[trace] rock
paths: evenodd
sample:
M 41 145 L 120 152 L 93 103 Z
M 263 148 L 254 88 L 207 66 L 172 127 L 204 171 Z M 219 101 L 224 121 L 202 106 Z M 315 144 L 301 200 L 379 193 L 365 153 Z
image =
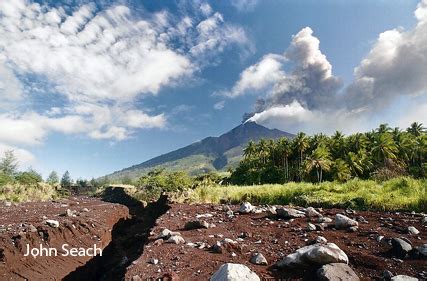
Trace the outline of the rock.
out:
M 381 242 L 384 238 L 385 237 L 381 235 L 377 235 L 379 236 L 376 236 L 376 240 L 377 242 Z
M 75 211 L 73 211 L 69 209 L 68 209 L 63 213 L 60 215 L 63 216 L 71 217 L 75 216 Z
M 254 264 L 261 265 L 267 265 L 268 263 L 265 257 L 260 253 L 257 253 L 251 257 L 250 262 Z
M 352 232 L 357 232 L 358 231 L 358 227 L 357 226 L 353 226 L 349 228 L 349 231 Z
M 276 211 L 278 217 L 288 219 L 305 217 L 305 213 L 291 208 L 277 208 Z
M 319 223 L 331 223 L 333 220 L 331 218 L 325 217 L 319 217 L 317 221 Z
M 173 235 L 169 237 L 166 241 L 166 243 L 179 244 L 184 244 L 185 242 L 184 238 L 183 238 L 179 235 Z
M 358 218 L 357 216 L 357 221 L 361 223 L 368 224 L 369 223 L 363 216 L 359 216 Z
M 420 255 L 422 257 L 426 258 L 427 256 L 427 244 L 423 244 L 423 245 L 416 248 Z
M 308 217 L 322 217 L 322 214 L 321 214 L 312 207 L 308 207 L 305 212 L 305 215 Z
M 390 279 L 394 276 L 393 273 L 388 270 L 384 270 L 382 275 L 383 279 L 387 281 L 392 280 Z
M 132 277 L 132 281 L 141 281 L 142 279 L 140 276 L 136 275 Z
M 412 250 L 412 245 L 400 238 L 394 238 L 390 241 L 392 242 L 393 251 L 398 257 L 403 258 Z
M 280 268 L 308 268 L 314 266 L 322 265 L 332 263 L 344 263 L 348 264 L 348 257 L 336 244 L 332 243 L 322 244 L 319 243 L 307 246 L 306 246 L 299 249 L 294 253 L 287 256 L 282 260 L 275 264 Z
M 311 223 L 308 223 L 307 228 L 308 231 L 315 231 L 317 229 L 315 225 Z
M 37 228 L 31 224 L 29 224 L 28 227 L 27 226 L 29 232 L 33 232 L 33 233 L 37 232 Z
M 249 202 L 245 202 L 240 205 L 239 212 L 245 214 L 250 213 L 254 208 Z
M 89 209 L 88 208 L 84 208 L 80 211 L 85 212 L 89 212 Z
M 48 219 L 47 221 L 46 219 L 46 224 L 50 226 L 50 227 L 57 228 L 59 227 L 59 222 L 55 220 Z
M 399 275 L 392 277 L 391 280 L 394 281 L 418 281 L 418 278 L 413 277 L 405 275 Z
M 321 224 L 315 224 L 316 230 L 320 231 L 324 231 L 325 229 L 325 227 L 323 223 L 319 223 Z
M 151 264 L 157 265 L 159 261 L 158 259 L 152 258 L 149 260 L 150 265 Z
M 225 263 L 227 264 L 224 264 L 214 273 L 210 279 L 210 281 L 260 281 L 260 278 L 252 271 L 246 266 L 241 264 Z
M 157 237 L 157 239 L 167 239 L 171 236 L 171 232 L 170 230 L 165 228 L 166 229 L 163 229 Z
M 196 220 L 194 221 L 190 221 L 185 224 L 184 229 L 187 230 L 199 229 L 204 228 L 206 229 L 210 227 L 209 223 L 205 222 L 207 221 L 202 221 Z
M 343 263 L 330 263 L 332 264 L 327 264 L 322 266 L 322 267 L 317 270 L 317 277 L 322 281 L 340 281 L 338 280 L 355 281 L 360 280 L 358 276 L 356 274 L 347 264 Z
M 317 236 L 315 240 L 317 244 L 318 243 L 325 244 L 327 243 L 327 239 L 325 237 L 321 236 Z
M 5 207 L 11 207 L 12 205 L 13 204 L 9 201 L 5 201 L 4 203 Z
M 349 228 L 353 226 L 358 226 L 358 222 L 345 216 L 341 214 L 337 214 L 335 220 L 335 227 L 338 229 L 345 229 Z
M 407 230 L 409 234 L 414 235 L 418 235 L 420 233 L 419 230 L 412 226 L 409 226 Z
M 427 216 L 424 216 L 421 221 L 421 222 L 423 225 L 427 225 Z

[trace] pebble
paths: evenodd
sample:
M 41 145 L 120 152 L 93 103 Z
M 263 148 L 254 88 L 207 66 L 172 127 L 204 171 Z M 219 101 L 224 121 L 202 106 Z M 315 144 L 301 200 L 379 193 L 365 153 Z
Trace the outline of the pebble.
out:
M 417 229 L 413 226 L 409 226 L 408 229 L 407 228 L 409 234 L 414 235 L 418 235 L 420 233 L 418 229 Z
M 265 257 L 260 253 L 257 253 L 253 255 L 250 260 L 251 263 L 259 265 L 267 265 L 268 263 Z
M 55 220 L 48 219 L 47 221 L 46 219 L 46 224 L 50 226 L 50 227 L 57 228 L 59 227 L 59 222 Z

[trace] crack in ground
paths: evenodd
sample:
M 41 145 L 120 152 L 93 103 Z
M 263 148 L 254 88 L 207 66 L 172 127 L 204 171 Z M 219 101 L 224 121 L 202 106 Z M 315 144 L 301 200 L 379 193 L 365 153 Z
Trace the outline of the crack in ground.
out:
M 128 207 L 131 219 L 122 219 L 113 226 L 112 233 L 112 240 L 103 251 L 103 256 L 96 256 L 66 276 L 63 280 L 69 281 L 74 280 L 123 280 L 128 266 L 142 255 L 144 247 L 148 242 L 149 233 L 151 229 L 155 224 L 157 218 L 164 214 L 169 209 L 167 197 L 162 195 L 157 202 L 150 203 L 145 209 L 141 202 L 130 196 L 125 192 L 123 188 L 114 187 L 106 189 L 101 199 L 108 202 L 121 204 Z

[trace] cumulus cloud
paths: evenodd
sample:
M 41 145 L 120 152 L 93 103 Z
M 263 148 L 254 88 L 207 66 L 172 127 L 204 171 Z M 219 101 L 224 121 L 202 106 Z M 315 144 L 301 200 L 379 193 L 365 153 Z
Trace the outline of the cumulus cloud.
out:
M 121 140 L 128 138 L 139 128 L 164 128 L 168 119 L 164 113 L 150 113 L 133 105 L 135 100 L 150 95 L 157 95 L 163 88 L 176 86 L 192 76 L 207 64 L 207 57 L 215 56 L 231 45 L 245 45 L 248 41 L 242 28 L 228 24 L 220 13 L 214 11 L 208 3 L 200 1 L 188 15 L 177 16 L 166 11 L 151 13 L 144 11 L 136 16 L 126 5 L 97 6 L 91 3 L 72 8 L 53 7 L 28 0 L 0 1 L 0 99 L 0 141 L 9 144 L 33 145 L 42 143 L 51 131 L 67 134 L 84 134 L 91 138 Z M 42 112 L 37 108 L 31 108 L 31 101 L 36 94 L 51 98 L 56 101 L 52 107 Z M 4 111 L 5 107 L 1 107 L 6 102 L 18 103 L 25 98 L 26 109 Z M 32 80 L 45 82 L 32 84 Z
M 225 105 L 225 101 L 220 101 L 216 103 L 215 103 L 213 107 L 214 107 L 214 109 L 219 111 L 223 109 Z
M 359 66 L 354 69 L 355 81 L 348 87 L 346 99 L 347 105 L 351 108 L 365 107 L 369 104 L 373 108 L 386 106 L 396 98 L 401 95 L 414 96 L 427 93 L 427 1 L 424 0 L 419 3 L 415 12 L 415 16 L 417 20 L 416 26 L 411 30 L 406 31 L 401 29 L 395 29 L 386 31 L 380 34 L 369 54 L 362 60 Z
M 320 42 L 308 26 L 293 36 L 291 43 L 283 55 L 267 55 L 256 64 L 249 67 L 244 71 L 227 96 L 234 97 L 248 93 L 252 90 L 262 90 L 267 93 L 258 99 L 254 107 L 254 112 L 245 114 L 244 119 L 254 121 L 266 125 L 296 132 L 302 130 L 309 132 L 330 132 L 338 129 L 347 132 L 370 129 L 371 122 L 391 122 L 397 125 L 406 126 L 415 121 L 427 123 L 425 102 L 412 102 L 412 112 L 403 116 L 397 113 L 399 106 L 395 103 L 402 98 L 409 99 L 427 95 L 427 0 L 423 0 L 418 4 L 415 14 L 417 23 L 413 29 L 406 31 L 400 28 L 386 31 L 380 34 L 369 53 L 354 70 L 354 80 L 348 86 L 343 88 L 340 79 L 332 74 L 332 66 L 320 49 Z M 271 73 L 274 78 L 261 75 L 250 77 L 266 58 L 272 56 L 283 56 Z M 254 85 L 244 82 L 253 80 L 259 79 Z M 288 64 L 291 68 L 289 72 L 284 70 Z M 265 85 L 271 87 L 266 90 Z

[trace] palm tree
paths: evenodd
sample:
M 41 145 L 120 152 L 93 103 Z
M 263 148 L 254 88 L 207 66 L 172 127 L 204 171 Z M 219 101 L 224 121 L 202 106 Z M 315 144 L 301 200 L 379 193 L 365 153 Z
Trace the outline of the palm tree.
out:
M 344 136 L 341 132 L 337 131 L 336 131 L 334 135 L 331 138 L 331 147 L 332 155 L 336 158 L 344 157 L 344 156 L 346 153 L 346 140 Z
M 308 139 L 305 133 L 301 132 L 297 134 L 297 135 L 293 140 L 293 144 L 295 148 L 299 155 L 298 168 L 300 175 L 300 181 L 301 179 L 301 174 L 302 170 L 301 170 L 304 157 L 304 153 L 307 149 L 309 145 Z
M 419 123 L 415 122 L 411 124 L 411 126 L 407 129 L 407 133 L 408 132 L 412 134 L 417 137 L 421 135 L 425 132 L 426 128 L 424 128 L 422 123 Z
M 283 137 L 285 138 L 280 138 L 278 142 L 278 149 L 283 158 L 283 167 L 285 172 L 285 176 L 288 181 L 289 178 L 289 166 L 288 159 L 291 153 L 292 153 L 292 149 L 290 141 L 287 138 Z
M 251 158 L 255 155 L 256 149 L 256 143 L 254 141 L 250 140 L 245 148 L 244 147 L 243 154 L 245 159 L 247 159 Z
M 392 130 L 388 125 L 387 123 L 382 123 L 384 124 L 380 124 L 376 131 L 379 134 L 388 133 L 392 132 Z
M 345 161 L 341 159 L 336 159 L 333 166 L 333 179 L 342 182 L 344 182 L 350 179 L 351 177 L 351 171 L 349 167 Z
M 396 154 L 398 153 L 398 149 L 390 133 L 379 133 L 374 136 L 374 141 L 372 149 L 372 153 L 374 157 L 375 160 L 380 163 L 381 162 L 385 163 L 387 159 L 396 159 Z
M 310 173 L 313 169 L 316 169 L 317 177 L 319 183 L 322 182 L 323 172 L 324 171 L 329 171 L 331 166 L 330 154 L 328 149 L 324 146 L 322 145 L 318 147 L 317 147 L 307 159 L 305 162 L 305 171 L 306 173 Z

